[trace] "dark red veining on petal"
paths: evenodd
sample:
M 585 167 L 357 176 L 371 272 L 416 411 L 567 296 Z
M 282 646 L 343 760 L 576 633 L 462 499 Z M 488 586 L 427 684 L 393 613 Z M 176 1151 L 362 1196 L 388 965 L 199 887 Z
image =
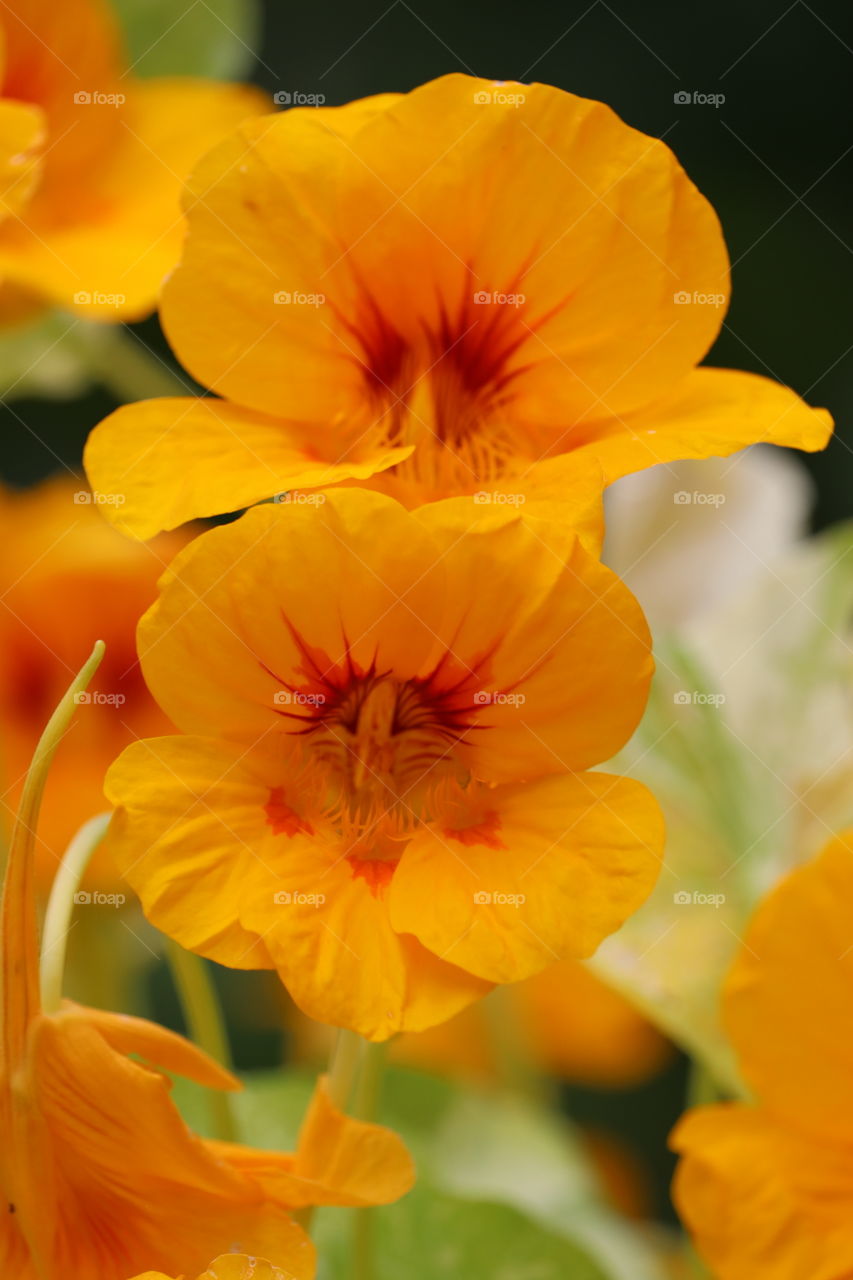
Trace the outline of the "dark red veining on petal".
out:
M 303 819 L 285 802 L 283 787 L 272 787 L 269 793 L 269 798 L 264 807 L 266 821 L 276 835 L 285 834 L 291 838 L 302 832 L 308 835 L 314 835 L 314 830 L 310 823 Z

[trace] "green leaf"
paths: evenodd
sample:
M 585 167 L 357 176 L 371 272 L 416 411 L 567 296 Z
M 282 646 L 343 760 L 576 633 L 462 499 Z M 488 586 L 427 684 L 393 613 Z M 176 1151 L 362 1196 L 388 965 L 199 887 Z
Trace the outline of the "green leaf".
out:
M 436 1280 L 524 1280 L 607 1280 L 607 1275 L 580 1246 L 541 1227 L 507 1206 L 458 1200 L 438 1192 L 424 1180 L 400 1203 L 376 1211 L 376 1280 Z M 317 1280 L 338 1280 L 347 1274 L 349 1213 L 325 1213 L 319 1219 L 317 1242 L 321 1260 Z
M 172 0 L 115 0 L 124 29 L 130 64 L 135 75 L 144 77 L 180 75 L 222 79 L 243 79 L 250 73 L 255 63 L 261 27 L 259 0 L 197 0 L 192 4 L 176 8 Z

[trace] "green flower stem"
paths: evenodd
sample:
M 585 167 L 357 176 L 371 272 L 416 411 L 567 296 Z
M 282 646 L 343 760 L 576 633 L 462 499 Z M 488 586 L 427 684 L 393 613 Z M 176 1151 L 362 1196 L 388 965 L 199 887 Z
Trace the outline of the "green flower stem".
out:
M 357 1082 L 353 1113 L 357 1119 L 372 1123 L 378 1112 L 387 1054 L 387 1043 L 377 1043 L 365 1042 L 362 1054 L 361 1067 Z M 352 1236 L 352 1280 L 373 1280 L 374 1272 L 375 1228 L 375 1208 L 362 1207 L 354 1210 Z
M 332 1053 L 328 1076 L 328 1084 L 331 1101 L 340 1111 L 348 1111 L 353 1093 L 362 1055 L 364 1042 L 357 1033 L 341 1028 L 338 1032 Z
M 61 1004 L 68 935 L 70 931 L 75 896 L 93 853 L 105 836 L 111 815 L 105 813 L 92 818 L 81 827 L 69 844 L 53 882 L 43 928 L 40 967 L 41 1000 L 44 1011 L 48 1013 L 55 1012 Z
M 193 1041 L 209 1055 L 227 1069 L 231 1070 L 231 1057 L 227 1033 L 219 1002 L 207 963 L 204 959 L 186 950 L 172 940 L 166 939 L 166 955 L 190 1035 Z M 214 1137 L 223 1141 L 236 1141 L 237 1131 L 230 1094 L 218 1090 L 211 1090 L 206 1093 Z
M 128 329 L 124 325 L 106 326 L 81 323 L 69 332 L 66 339 L 86 369 L 122 403 L 157 397 L 193 395 L 195 391 L 192 382 L 162 360 Z

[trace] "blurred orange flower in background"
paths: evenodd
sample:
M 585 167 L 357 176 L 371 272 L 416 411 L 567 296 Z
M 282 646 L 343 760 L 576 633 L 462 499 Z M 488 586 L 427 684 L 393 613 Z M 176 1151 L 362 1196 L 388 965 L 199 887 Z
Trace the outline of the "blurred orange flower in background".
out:
M 718 334 L 729 296 L 728 259 L 717 216 L 663 143 L 626 126 L 609 107 L 542 84 L 507 85 L 451 74 L 403 95 L 384 95 L 332 109 L 298 109 L 249 122 L 201 161 L 186 190 L 188 234 L 181 263 L 164 287 L 160 316 L 176 354 L 196 379 L 224 398 L 151 400 L 122 407 L 93 432 L 85 459 L 92 487 L 127 499 L 108 513 L 127 533 L 143 538 L 197 516 L 231 511 L 287 490 L 366 478 L 409 505 L 482 489 L 558 496 L 579 450 L 601 461 L 605 482 L 664 460 L 725 454 L 760 440 L 813 450 L 826 445 L 832 420 L 780 385 L 750 373 L 696 367 Z
M 141 79 L 134 76 L 124 54 L 117 20 L 107 0 L 74 0 L 74 4 L 43 0 L 10 0 L 0 8 L 0 33 L 4 45 L 0 118 L 0 323 L 21 319 L 45 306 L 60 305 L 93 319 L 112 321 L 141 318 L 154 308 L 162 279 L 177 259 L 184 229 L 178 198 L 182 182 L 202 154 L 246 118 L 269 109 L 266 97 L 250 87 L 190 78 Z
M 844 1280 L 853 1273 L 853 1224 L 849 1210 L 853 1179 L 853 936 L 850 907 L 853 898 L 853 830 L 833 840 L 816 859 L 791 873 L 759 906 L 724 992 L 726 1023 L 756 1105 L 729 1103 L 688 1112 L 673 1132 L 672 1145 L 681 1155 L 674 1188 L 678 1212 L 719 1280 Z
M 134 545 L 111 529 L 86 490 L 72 478 L 55 478 L 23 493 L 0 489 L 0 534 L 4 549 L 0 591 L 0 715 L 3 725 L 3 806 L 10 825 L 33 749 L 48 717 L 91 647 L 93 631 L 106 642 L 106 656 L 98 671 L 96 687 L 85 694 L 86 712 L 74 719 L 57 756 L 47 784 L 47 800 L 37 838 L 38 880 L 43 889 L 50 883 L 69 840 L 84 821 L 105 808 L 102 779 L 110 763 L 128 741 L 168 730 L 169 724 L 145 688 L 135 651 L 136 622 L 155 596 L 157 578 L 185 538 L 171 534 L 145 547 Z M 102 849 L 96 853 L 88 878 L 92 886 L 114 886 L 118 874 Z
M 659 869 L 664 830 L 656 802 L 640 783 L 588 770 L 611 756 L 632 732 L 645 704 L 652 665 L 643 615 L 623 585 L 566 531 L 562 556 L 544 541 L 535 522 L 501 510 L 474 519 L 470 499 L 436 504 L 412 514 L 386 496 L 351 489 L 308 504 L 263 506 L 189 544 L 161 583 L 161 597 L 140 625 L 140 659 L 150 689 L 184 735 L 138 743 L 127 749 L 107 775 L 107 796 L 117 807 L 108 844 L 153 922 L 187 947 L 233 967 L 275 967 L 297 1004 L 310 1015 L 376 1039 L 443 1021 L 497 983 L 528 977 L 559 958 L 588 956 L 647 897 Z

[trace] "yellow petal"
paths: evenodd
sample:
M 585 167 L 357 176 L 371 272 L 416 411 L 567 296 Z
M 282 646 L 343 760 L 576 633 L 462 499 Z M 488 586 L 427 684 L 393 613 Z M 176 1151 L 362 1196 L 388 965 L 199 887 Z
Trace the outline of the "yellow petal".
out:
M 16 212 L 26 204 L 39 178 L 40 164 L 40 153 L 46 137 L 44 114 L 39 108 L 25 103 L 2 100 L 0 104 L 0 218 Z
M 311 441 L 306 433 L 281 420 L 267 417 L 218 399 L 165 398 L 125 405 L 102 422 L 90 436 L 83 456 L 93 492 L 115 498 L 101 507 L 120 530 L 142 540 L 197 517 L 226 513 L 292 490 L 331 485 L 346 479 L 364 480 L 404 459 L 412 449 L 354 447 L 334 453 L 335 441 L 316 436 Z
M 660 463 L 679 459 L 727 456 L 751 444 L 766 443 L 812 451 L 823 449 L 831 436 L 833 424 L 827 410 L 811 408 L 789 388 L 753 373 L 703 367 L 692 372 L 674 391 L 644 408 L 641 412 L 578 428 L 573 438 L 577 450 L 595 457 L 601 463 L 608 484 L 623 475 Z
M 467 812 L 466 800 L 437 814 L 434 824 L 416 834 L 404 853 L 389 890 L 389 908 L 395 929 L 415 934 L 434 954 L 490 982 L 515 981 L 533 975 L 555 960 L 586 957 L 644 901 L 657 879 L 663 852 L 663 821 L 657 802 L 641 784 L 598 772 L 578 777 L 562 777 L 482 791 L 479 813 Z

